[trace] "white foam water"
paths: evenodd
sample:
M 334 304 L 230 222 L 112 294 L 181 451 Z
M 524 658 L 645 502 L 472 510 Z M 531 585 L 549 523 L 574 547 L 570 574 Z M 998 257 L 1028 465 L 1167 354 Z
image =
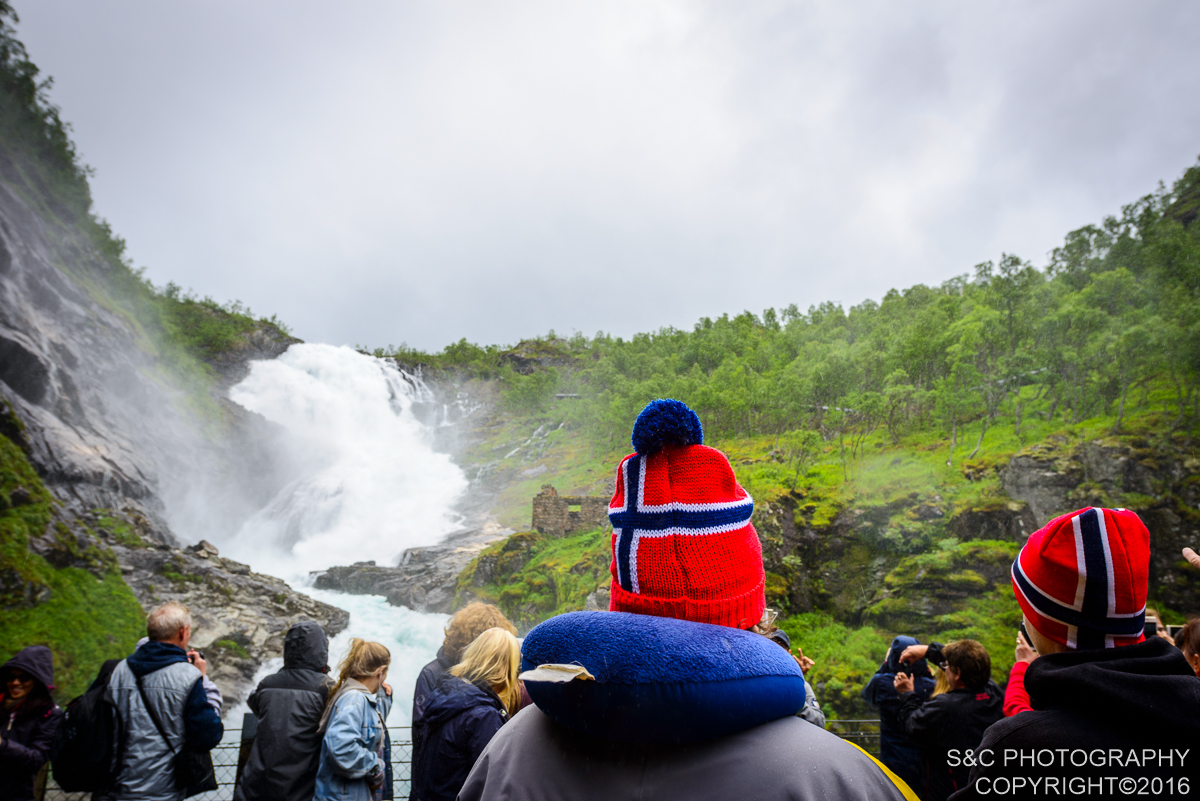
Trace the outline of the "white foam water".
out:
M 432 432 L 413 415 L 412 402 L 433 399 L 423 382 L 390 364 L 345 347 L 299 343 L 275 360 L 253 362 L 249 376 L 230 391 L 231 400 L 285 428 L 289 435 L 291 464 L 298 476 L 244 524 L 234 537 L 220 544 L 224 554 L 295 582 L 310 571 L 363 560 L 394 565 L 406 547 L 434 544 L 461 522 L 452 507 L 467 487 L 467 479 L 447 455 L 432 450 Z
M 469 483 L 447 455 L 432 450 L 432 431 L 413 415 L 413 403 L 434 400 L 424 382 L 389 363 L 343 347 L 300 343 L 275 360 L 252 363 L 250 375 L 230 391 L 230 399 L 285 428 L 288 457 L 297 477 L 220 545 L 222 554 L 246 563 L 261 572 L 282 577 L 299 590 L 351 613 L 348 628 L 330 640 L 330 665 L 335 674 L 353 636 L 384 643 L 393 656 L 388 681 L 395 695 L 389 725 L 410 726 L 414 684 L 421 668 L 433 658 L 443 638 L 447 615 L 421 613 L 388 604 L 383 597 L 351 595 L 311 588 L 310 572 L 370 559 L 382 564 L 394 564 L 405 548 L 436 543 L 460 523 L 452 507 Z M 239 729 L 247 706 L 242 703 L 224 713 L 227 726 Z M 281 667 L 282 660 L 272 660 L 261 667 L 254 683 Z

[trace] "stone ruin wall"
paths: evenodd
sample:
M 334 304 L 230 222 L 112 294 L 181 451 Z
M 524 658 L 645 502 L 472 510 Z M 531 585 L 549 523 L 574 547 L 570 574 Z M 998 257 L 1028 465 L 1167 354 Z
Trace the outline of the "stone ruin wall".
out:
M 540 493 L 533 498 L 531 528 L 547 535 L 558 537 L 574 531 L 593 529 L 608 523 L 608 498 L 596 496 L 560 496 L 552 485 L 543 485 Z

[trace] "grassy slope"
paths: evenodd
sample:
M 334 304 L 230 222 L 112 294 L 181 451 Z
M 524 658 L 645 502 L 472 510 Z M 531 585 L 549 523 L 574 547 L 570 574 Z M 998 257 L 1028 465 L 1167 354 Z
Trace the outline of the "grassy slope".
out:
M 81 544 L 69 528 L 55 519 L 55 502 L 19 446 L 8 436 L 0 436 L 0 532 L 0 578 L 3 594 L 0 606 L 0 660 L 5 660 L 25 646 L 43 643 L 53 650 L 59 701 L 65 701 L 84 691 L 102 660 L 126 656 L 144 631 L 144 614 L 109 551 Z M 53 552 L 87 567 L 57 567 L 27 547 L 30 540 L 43 534 L 50 528 L 56 545 Z M 28 501 L 15 506 L 7 500 L 19 486 L 29 493 Z M 6 407 L 4 413 L 6 434 L 16 431 L 15 418 Z

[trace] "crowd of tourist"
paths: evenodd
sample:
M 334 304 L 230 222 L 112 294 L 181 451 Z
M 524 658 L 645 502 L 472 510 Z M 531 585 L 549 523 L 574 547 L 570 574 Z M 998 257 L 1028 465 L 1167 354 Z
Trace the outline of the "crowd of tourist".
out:
M 574 613 L 536 627 L 523 642 L 496 606 L 473 602 L 450 618 L 438 656 L 421 671 L 413 691 L 410 801 L 657 798 L 661 799 L 949 799 L 1050 797 L 1200 794 L 1200 617 L 1171 636 L 1147 602 L 1151 536 L 1136 513 L 1090 507 L 1060 516 L 1029 537 L 1012 566 L 1012 584 L 1023 622 L 1014 636 L 1016 662 L 1003 689 L 992 680 L 992 659 L 982 644 L 969 638 L 942 644 L 897 636 L 861 695 L 879 714 L 879 759 L 829 732 L 807 673 L 813 665 L 765 607 L 761 545 L 749 520 L 753 505 L 721 452 L 703 445 L 699 421 L 681 403 L 659 400 L 640 415 L 633 437 L 636 452 L 620 463 L 610 515 L 614 524 L 611 613 Z M 254 741 L 243 756 L 234 797 L 239 800 L 379 801 L 392 796 L 390 651 L 379 643 L 354 639 L 334 675 L 329 674 L 329 641 L 319 625 L 305 620 L 286 631 L 283 668 L 260 683 L 247 703 L 258 720 Z M 114 711 L 112 774 L 92 799 L 174 801 L 214 787 L 207 753 L 222 739 L 222 700 L 202 654 L 189 647 L 193 623 L 187 608 L 172 601 L 149 613 L 146 639 L 128 659 L 107 662 L 92 687 Z M 22 650 L 0 668 L 4 722 L 0 734 L 0 801 L 34 799 L 39 775 L 61 744 L 51 651 L 37 644 Z M 1199 570 L 1200 558 L 1188 548 L 1183 555 Z

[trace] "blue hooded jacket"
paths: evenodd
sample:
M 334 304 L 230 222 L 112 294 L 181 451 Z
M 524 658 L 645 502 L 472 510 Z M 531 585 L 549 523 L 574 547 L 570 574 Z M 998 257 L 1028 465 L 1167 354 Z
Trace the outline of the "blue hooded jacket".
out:
M 413 797 L 425 801 L 454 801 L 472 768 L 488 743 L 508 719 L 508 712 L 494 692 L 447 672 L 442 676 L 428 700 L 424 715 L 414 730 L 421 735 L 413 738 L 417 744 L 413 754 L 412 777 Z
M 886 766 L 912 786 L 918 786 L 922 763 L 919 750 L 911 744 L 898 718 L 900 700 L 893 683 L 896 674 L 903 671 L 914 678 L 914 694 L 927 701 L 935 686 L 935 682 L 924 659 L 908 665 L 901 665 L 900 656 L 908 646 L 920 644 L 916 637 L 898 636 L 893 641 L 886 659 L 862 691 L 862 696 L 870 705 L 880 710 L 880 746 L 881 760 Z

